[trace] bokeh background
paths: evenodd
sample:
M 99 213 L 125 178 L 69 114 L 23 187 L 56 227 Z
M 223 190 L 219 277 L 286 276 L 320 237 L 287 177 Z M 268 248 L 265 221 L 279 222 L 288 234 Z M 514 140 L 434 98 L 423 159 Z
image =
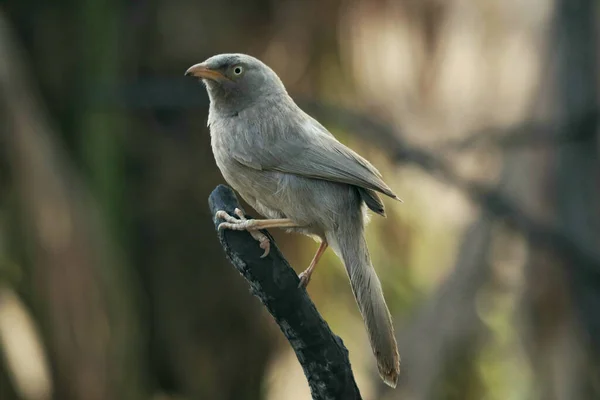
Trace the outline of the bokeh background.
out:
M 190 66 L 220 52 L 244 52 L 259 57 L 275 69 L 299 104 L 329 128 L 338 138 L 375 164 L 405 203 L 386 201 L 388 218 L 373 217 L 367 238 L 396 326 L 403 370 L 398 389 L 390 390 L 381 383 L 343 267 L 332 252 L 327 252 L 308 289 L 323 317 L 347 345 L 357 381 L 365 399 L 584 400 L 600 398 L 600 200 L 598 125 L 598 0 L 222 0 L 6 0 L 0 5 L 0 400 L 194 400 L 307 399 L 311 397 L 302 371 L 281 332 L 225 257 L 215 235 L 206 201 L 212 189 L 223 180 L 213 160 L 206 123 L 208 100 L 203 87 L 182 74 Z M 278 243 L 298 273 L 307 266 L 318 244 L 306 238 L 274 232 Z

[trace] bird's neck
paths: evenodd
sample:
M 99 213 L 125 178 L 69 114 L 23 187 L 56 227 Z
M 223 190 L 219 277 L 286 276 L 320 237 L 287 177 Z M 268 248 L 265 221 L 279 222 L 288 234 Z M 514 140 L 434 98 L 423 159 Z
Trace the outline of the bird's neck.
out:
M 210 113 L 216 117 L 224 118 L 229 117 L 234 117 L 249 110 L 257 108 L 267 104 L 294 103 L 284 91 L 284 93 L 274 92 L 261 94 L 260 97 L 255 98 L 251 101 L 247 101 L 243 99 L 237 99 L 234 93 L 227 95 L 222 94 L 218 95 L 212 94 L 209 90 L 210 104 Z

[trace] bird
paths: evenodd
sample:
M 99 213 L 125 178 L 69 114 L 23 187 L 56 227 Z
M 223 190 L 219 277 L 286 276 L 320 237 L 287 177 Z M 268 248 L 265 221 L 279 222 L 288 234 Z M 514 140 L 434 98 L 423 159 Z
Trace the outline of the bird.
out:
M 205 85 L 210 101 L 208 120 L 213 154 L 217 165 L 227 183 L 265 219 L 247 219 L 242 210 L 236 209 L 233 216 L 222 210 L 216 212 L 216 217 L 223 220 L 218 229 L 247 230 L 264 251 L 263 257 L 269 253 L 270 245 L 269 238 L 258 230 L 276 227 L 310 236 L 321 243 L 307 269 L 300 274 L 300 287 L 306 287 L 323 253 L 330 246 L 345 266 L 358 307 L 363 319 L 380 376 L 387 385 L 396 387 L 400 370 L 400 358 L 391 317 L 379 279 L 372 265 L 364 234 L 368 215 L 367 209 L 385 217 L 385 209 L 379 193 L 401 201 L 384 181 L 380 172 L 367 160 L 340 142 L 320 123 L 301 109 L 289 95 L 282 81 L 272 69 L 257 58 L 242 53 L 228 53 L 215 55 L 189 68 L 184 75 L 196 77 Z

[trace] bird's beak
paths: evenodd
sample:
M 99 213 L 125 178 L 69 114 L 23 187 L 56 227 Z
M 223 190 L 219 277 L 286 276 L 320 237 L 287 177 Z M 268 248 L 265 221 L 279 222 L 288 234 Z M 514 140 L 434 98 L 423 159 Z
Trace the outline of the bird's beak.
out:
M 185 76 L 194 76 L 203 79 L 209 79 L 215 81 L 219 81 L 225 78 L 225 76 L 219 72 L 206 67 L 203 63 L 199 63 L 192 66 L 185 72 Z

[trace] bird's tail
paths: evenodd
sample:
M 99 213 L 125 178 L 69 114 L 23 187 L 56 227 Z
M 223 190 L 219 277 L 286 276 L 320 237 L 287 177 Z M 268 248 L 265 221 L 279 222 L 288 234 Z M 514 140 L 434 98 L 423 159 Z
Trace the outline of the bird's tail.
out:
M 386 384 L 392 387 L 396 387 L 400 369 L 400 359 L 390 314 L 383 295 L 381 284 L 371 262 L 369 253 L 364 236 L 362 224 L 358 225 L 355 221 L 347 221 L 351 226 L 343 227 L 327 236 L 328 243 L 343 261 L 350 279 L 352 289 L 367 330 L 373 352 L 376 358 L 380 376 Z

